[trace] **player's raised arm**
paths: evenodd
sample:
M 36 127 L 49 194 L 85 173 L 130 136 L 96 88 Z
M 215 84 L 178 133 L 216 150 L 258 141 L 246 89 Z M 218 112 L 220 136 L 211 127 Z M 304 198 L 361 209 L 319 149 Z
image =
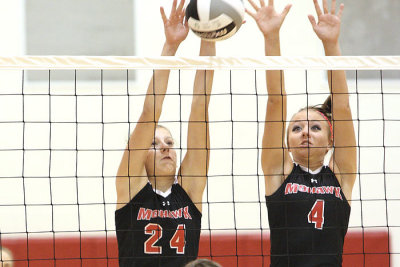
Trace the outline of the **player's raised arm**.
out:
M 336 70 L 332 71 L 328 71 L 328 80 L 331 93 L 332 112 L 333 140 L 335 149 L 332 159 L 332 167 L 339 180 L 347 198 L 351 200 L 351 193 L 356 177 L 356 143 L 351 111 L 349 101 L 349 97 L 346 76 L 344 70 Z M 327 0 L 324 0 L 322 10 L 317 0 L 314 0 L 314 5 L 316 10 L 318 21 L 310 14 L 309 19 L 316 34 L 323 44 L 326 56 L 341 56 L 339 41 L 342 14 L 344 9 L 344 4 L 341 4 L 338 11 L 336 13 L 336 0 L 332 0 L 330 10 L 329 9 Z
M 281 185 L 284 179 L 284 163 L 290 158 L 284 144 L 286 112 L 286 93 L 284 85 L 284 80 L 283 71 L 279 70 L 267 70 L 266 77 L 268 96 L 265 124 L 262 147 L 262 157 L 261 161 L 263 170 L 265 177 L 266 194 L 270 196 Z M 245 10 L 256 22 L 260 31 L 263 34 L 265 43 L 265 56 L 280 56 L 280 39 L 279 32 L 282 24 L 292 5 L 287 5 L 280 14 L 275 11 L 273 0 L 268 0 L 268 5 L 262 0 L 257 4 L 252 0 L 248 0 L 254 11 Z
M 209 164 L 210 150 L 210 141 L 208 121 L 208 108 L 210 100 L 214 74 L 214 70 L 197 70 L 194 83 L 193 96 L 189 121 L 187 142 L 188 150 L 182 163 L 179 173 L 179 182 L 200 211 L 203 192 L 206 184 L 207 174 Z M 202 40 L 200 50 L 200 56 L 215 56 L 216 52 L 215 42 L 211 42 Z
M 152 144 L 156 126 L 161 115 L 162 107 L 168 84 L 170 70 L 155 70 L 149 84 L 144 102 L 143 109 L 137 124 L 129 139 L 128 145 L 125 151 L 118 170 L 116 182 L 117 194 L 117 209 L 122 207 L 132 199 L 144 186 L 148 182 L 148 178 L 145 167 L 145 162 L 148 151 Z M 174 0 L 172 5 L 171 14 L 167 17 L 162 6 L 160 9 L 166 39 L 162 51 L 162 56 L 174 56 L 181 42 L 186 39 L 188 32 L 188 28 L 187 23 L 184 18 L 184 0 L 177 4 L 177 0 Z

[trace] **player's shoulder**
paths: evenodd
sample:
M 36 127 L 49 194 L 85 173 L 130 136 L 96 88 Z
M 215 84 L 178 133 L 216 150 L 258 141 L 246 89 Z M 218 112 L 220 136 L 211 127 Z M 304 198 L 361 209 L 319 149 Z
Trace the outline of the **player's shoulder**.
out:
M 116 214 L 118 213 L 122 213 L 125 211 L 123 210 L 127 210 L 131 209 L 128 207 L 136 204 L 134 203 L 142 203 L 146 201 L 147 200 L 152 199 L 152 194 L 153 196 L 154 192 L 150 183 L 148 182 L 130 201 L 123 206 L 117 209 L 116 210 Z

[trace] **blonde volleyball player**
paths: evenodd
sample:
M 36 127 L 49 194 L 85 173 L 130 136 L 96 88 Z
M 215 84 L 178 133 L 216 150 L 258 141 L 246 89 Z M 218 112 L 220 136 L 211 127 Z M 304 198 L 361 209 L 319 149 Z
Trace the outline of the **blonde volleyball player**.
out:
M 283 71 L 269 69 L 266 73 L 268 96 L 263 143 L 262 166 L 265 177 L 266 198 L 271 236 L 271 266 L 341 266 L 344 239 L 348 226 L 352 191 L 356 176 L 356 145 L 345 72 L 339 69 L 328 73 L 331 95 L 322 106 L 303 108 L 290 119 L 285 139 L 286 99 Z M 344 4 L 336 11 L 336 1 L 332 0 L 330 10 L 327 0 L 323 0 L 322 10 L 317 0 L 313 0 L 318 19 L 318 23 L 310 14 L 309 19 L 316 34 L 323 44 L 326 56 L 341 56 L 338 40 Z M 274 8 L 274 0 L 269 0 L 267 6 L 263 0 L 257 4 L 252 0 L 248 0 L 254 10 L 247 12 L 256 22 L 265 39 L 265 55 L 270 56 L 280 56 L 279 30 L 290 9 L 290 5 L 286 6 L 282 13 L 277 13 Z M 333 146 L 334 150 L 328 167 L 323 165 L 325 156 Z
M 177 173 L 177 158 L 174 146 L 174 140 L 167 128 L 158 125 L 167 88 L 170 70 L 155 70 L 153 77 L 150 82 L 141 115 L 137 124 L 131 135 L 119 168 L 116 181 L 117 197 L 117 209 L 115 215 L 120 267 L 146 266 L 179 267 L 197 258 L 201 225 L 202 197 L 205 186 L 209 160 L 208 108 L 213 79 L 213 71 L 200 70 L 196 72 L 191 110 L 189 121 L 187 142 L 188 150 Z M 162 53 L 163 56 L 174 56 L 181 42 L 188 36 L 188 26 L 185 20 L 184 0 L 181 0 L 179 4 L 174 0 L 171 13 L 168 19 L 161 7 L 161 14 L 164 25 L 166 39 Z M 215 43 L 201 41 L 200 56 L 210 56 L 215 55 Z

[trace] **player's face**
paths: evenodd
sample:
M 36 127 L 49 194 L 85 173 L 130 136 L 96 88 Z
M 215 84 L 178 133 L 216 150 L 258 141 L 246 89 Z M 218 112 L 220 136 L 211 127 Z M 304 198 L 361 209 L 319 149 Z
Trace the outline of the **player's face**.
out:
M 177 160 L 176 152 L 174 148 L 174 141 L 169 131 L 164 128 L 158 127 L 156 130 L 154 139 L 153 140 L 152 147 L 149 149 L 146 164 L 146 169 L 149 175 L 175 175 Z
M 324 158 L 326 154 L 329 150 L 331 145 L 330 138 L 330 130 L 328 122 L 323 117 L 323 116 L 314 110 L 310 109 L 306 110 L 302 110 L 294 115 L 288 127 L 288 146 L 293 157 L 296 162 L 304 162 L 304 160 L 310 160 L 314 159 L 319 161 Z

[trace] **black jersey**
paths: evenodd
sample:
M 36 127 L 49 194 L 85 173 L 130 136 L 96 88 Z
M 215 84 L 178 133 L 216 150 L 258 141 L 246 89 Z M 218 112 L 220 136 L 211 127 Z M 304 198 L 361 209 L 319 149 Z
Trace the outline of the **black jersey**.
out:
M 188 262 L 197 258 L 199 243 L 201 224 L 201 214 L 182 187 L 178 184 L 172 185 L 171 192 L 168 196 L 162 196 L 154 192 L 150 183 L 148 183 L 128 204 L 115 212 L 116 231 L 119 251 L 119 259 L 120 267 L 179 267 L 183 266 Z
M 300 267 L 333 266 L 341 266 L 344 240 L 347 231 L 350 213 L 350 206 L 343 193 L 336 177 L 329 167 L 324 166 L 319 173 L 314 175 L 302 170 L 300 166 L 295 164 L 291 173 L 275 193 L 266 197 L 270 230 L 271 246 L 271 267 L 292 266 Z

